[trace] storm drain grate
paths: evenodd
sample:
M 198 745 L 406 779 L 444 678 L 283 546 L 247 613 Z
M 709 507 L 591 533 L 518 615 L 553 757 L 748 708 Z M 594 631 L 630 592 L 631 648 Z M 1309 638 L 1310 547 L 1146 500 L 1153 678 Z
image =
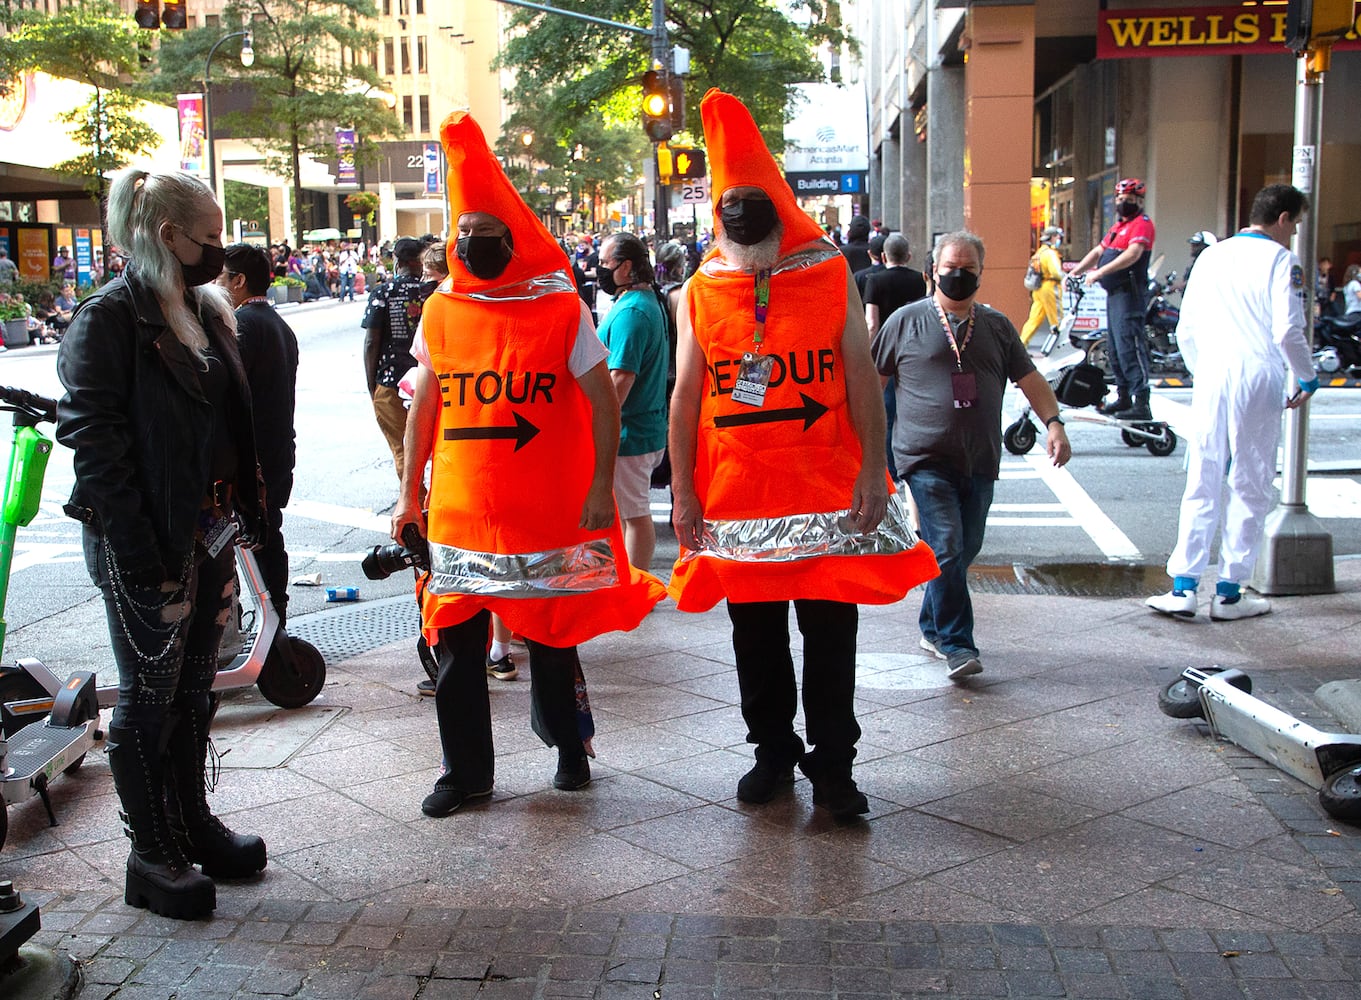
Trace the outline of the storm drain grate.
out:
M 970 589 L 980 593 L 1057 596 L 1126 598 L 1149 595 L 1167 590 L 1168 582 L 1163 567 L 1150 565 L 1074 563 L 1033 566 L 1018 563 L 1004 566 L 972 566 L 969 572 Z
M 323 610 L 288 620 L 288 633 L 315 645 L 328 662 L 338 662 L 405 639 L 415 643 L 419 629 L 419 613 L 409 595 L 371 602 L 343 610 Z

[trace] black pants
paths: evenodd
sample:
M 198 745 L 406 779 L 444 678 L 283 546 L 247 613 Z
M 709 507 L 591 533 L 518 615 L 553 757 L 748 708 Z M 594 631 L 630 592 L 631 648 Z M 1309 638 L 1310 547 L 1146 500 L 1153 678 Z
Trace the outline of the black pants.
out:
M 494 778 L 494 753 L 486 668 L 487 641 L 490 627 L 490 611 L 483 610 L 466 621 L 440 630 L 435 652 L 440 667 L 435 689 L 435 707 L 447 771 L 437 784 L 478 793 L 491 788 Z M 578 660 L 576 647 L 552 647 L 528 640 L 532 700 L 537 714 L 556 745 L 561 759 L 576 761 L 586 756 L 576 719 L 575 676 Z
M 791 653 L 787 601 L 743 603 L 727 602 L 731 619 L 743 718 L 748 728 L 747 742 L 756 745 L 756 757 L 784 767 L 804 757 L 804 743 L 793 730 L 798 694 Z M 855 657 L 859 610 L 855 604 L 817 600 L 795 600 L 797 625 L 804 639 L 803 700 L 808 742 L 813 748 L 806 761 L 822 769 L 850 768 L 861 732 L 854 715 Z
M 255 554 L 262 578 L 280 620 L 280 629 L 285 626 L 287 618 L 289 561 L 281 528 L 283 520 L 282 511 L 269 506 L 267 510 L 267 520 L 261 545 Z
M 112 650 L 119 676 L 119 693 L 110 724 L 124 728 L 160 729 L 172 708 L 209 692 L 216 674 L 218 649 L 230 609 L 234 573 L 233 548 L 228 545 L 218 556 L 205 559 L 189 569 L 183 590 L 172 591 L 126 586 L 116 565 L 111 565 L 103 537 L 87 526 L 83 536 L 85 559 L 92 581 L 101 589 L 108 619 Z

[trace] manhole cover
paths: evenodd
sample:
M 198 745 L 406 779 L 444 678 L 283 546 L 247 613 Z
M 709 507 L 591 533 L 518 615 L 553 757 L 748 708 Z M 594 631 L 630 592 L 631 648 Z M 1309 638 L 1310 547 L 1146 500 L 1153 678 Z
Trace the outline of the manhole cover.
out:
M 1162 566 L 1126 564 L 1059 563 L 1034 566 L 1017 563 L 1006 566 L 972 566 L 969 571 L 969 585 L 975 592 L 999 594 L 1032 594 L 1056 596 L 1125 598 L 1159 593 L 1167 589 L 1168 579 Z
M 402 640 L 416 641 L 420 627 L 419 611 L 410 595 L 405 595 L 334 609 L 328 609 L 290 619 L 287 626 L 289 634 L 305 640 L 316 646 L 328 663 L 335 663 Z

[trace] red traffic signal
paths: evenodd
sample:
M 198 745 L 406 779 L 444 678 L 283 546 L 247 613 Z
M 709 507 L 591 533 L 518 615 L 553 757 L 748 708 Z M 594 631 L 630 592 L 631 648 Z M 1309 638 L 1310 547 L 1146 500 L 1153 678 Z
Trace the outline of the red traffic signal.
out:
M 671 100 L 667 82 L 658 71 L 652 70 L 644 74 L 642 85 L 643 92 L 641 108 L 644 130 L 653 142 L 664 142 L 674 133 L 671 118 Z
M 187 18 L 185 0 L 164 0 L 161 20 L 164 27 L 173 30 L 181 30 L 187 28 Z
M 135 15 L 135 22 L 141 29 L 156 30 L 160 27 L 160 7 L 159 0 L 138 0 Z

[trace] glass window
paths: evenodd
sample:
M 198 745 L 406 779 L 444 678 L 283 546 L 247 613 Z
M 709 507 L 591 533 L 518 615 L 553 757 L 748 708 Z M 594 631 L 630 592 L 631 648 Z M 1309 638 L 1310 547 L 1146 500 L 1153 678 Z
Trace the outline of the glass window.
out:
M 427 72 L 427 40 L 426 36 L 418 36 L 416 40 L 417 44 L 417 73 L 423 73 Z
M 404 36 L 400 39 L 401 47 L 401 72 L 408 75 L 411 71 L 411 62 L 410 41 L 409 37 Z
M 407 95 L 402 98 L 403 116 L 403 121 L 407 132 L 410 133 L 414 131 L 413 110 L 413 100 L 411 96 Z
M 390 37 L 384 40 L 384 46 L 385 60 L 383 68 L 383 72 L 388 75 L 395 73 L 394 44 L 394 39 Z
M 419 107 L 421 126 L 418 131 L 429 132 L 433 131 L 433 124 L 430 117 L 430 102 L 429 95 L 423 94 L 419 96 Z
M 415 0 L 415 8 L 417 14 L 425 14 L 424 5 L 424 0 Z

